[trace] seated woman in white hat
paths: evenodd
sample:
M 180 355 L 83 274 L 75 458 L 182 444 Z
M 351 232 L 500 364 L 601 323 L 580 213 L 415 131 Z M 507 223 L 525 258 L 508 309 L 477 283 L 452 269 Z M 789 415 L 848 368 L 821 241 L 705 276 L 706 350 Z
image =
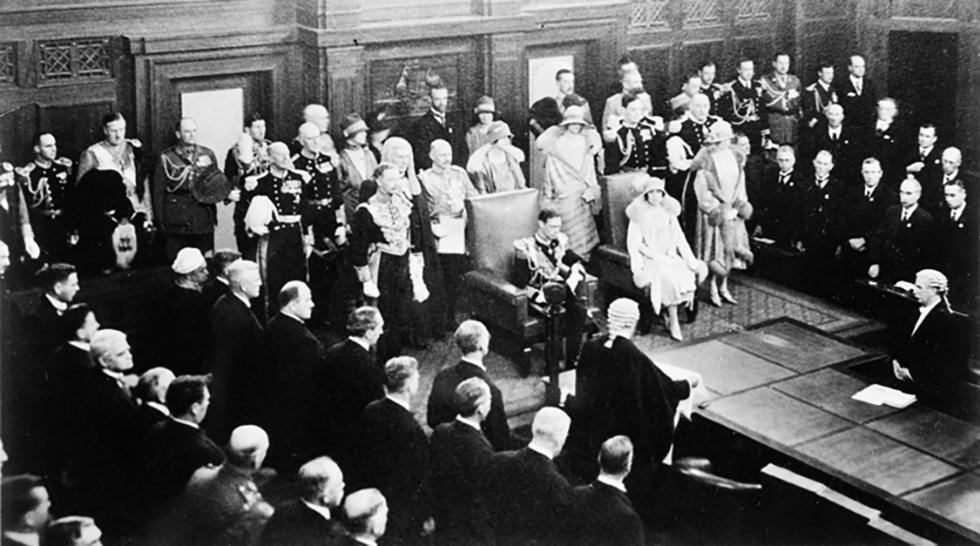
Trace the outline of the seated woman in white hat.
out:
M 666 314 L 665 325 L 671 337 L 676 340 L 683 340 L 677 312 L 678 305 L 693 305 L 697 280 L 706 278 L 707 268 L 704 262 L 696 258 L 687 242 L 677 219 L 681 211 L 680 204 L 673 198 L 666 195 L 664 180 L 640 175 L 634 187 L 639 195 L 626 207 L 626 214 L 629 220 L 627 235 L 627 245 L 634 282 L 638 287 L 648 289 L 650 300 L 655 314 Z

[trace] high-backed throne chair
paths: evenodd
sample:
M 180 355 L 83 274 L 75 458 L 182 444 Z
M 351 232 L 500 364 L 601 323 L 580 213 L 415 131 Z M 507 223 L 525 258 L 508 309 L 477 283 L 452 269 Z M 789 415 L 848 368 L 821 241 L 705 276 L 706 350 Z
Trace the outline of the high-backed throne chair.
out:
M 638 301 L 641 311 L 641 325 L 648 326 L 653 318 L 652 306 L 646 290 L 639 288 L 634 284 L 626 243 L 629 221 L 625 212 L 626 208 L 635 196 L 633 188 L 636 180 L 648 177 L 645 173 L 622 173 L 601 177 L 599 181 L 603 200 L 603 222 L 602 243 L 593 253 L 593 262 L 598 267 L 600 287 L 608 302 L 618 297 L 625 297 Z M 686 321 L 693 322 L 696 316 L 698 303 L 696 298 L 693 309 L 687 312 Z
M 534 291 L 514 285 L 514 240 L 534 234 L 538 228 L 537 218 L 540 210 L 538 189 L 526 189 L 477 196 L 466 200 L 467 216 L 466 244 L 474 269 L 465 274 L 462 307 L 467 314 L 483 322 L 493 333 L 494 348 L 515 358 L 523 374 L 530 372 L 530 353 L 533 344 L 546 340 L 545 311 L 533 301 Z M 589 277 L 582 285 L 582 291 L 591 297 L 597 284 L 596 279 Z

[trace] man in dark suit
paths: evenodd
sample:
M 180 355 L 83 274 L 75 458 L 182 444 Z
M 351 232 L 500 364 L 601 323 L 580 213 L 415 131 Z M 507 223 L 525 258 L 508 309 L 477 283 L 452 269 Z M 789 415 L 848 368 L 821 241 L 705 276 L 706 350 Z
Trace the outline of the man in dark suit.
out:
M 429 87 L 430 110 L 412 125 L 409 141 L 412 145 L 414 154 L 415 168 L 421 171 L 431 167 L 431 160 L 429 154 L 431 143 L 439 138 L 450 143 L 453 149 L 454 164 L 465 167 L 469 154 L 464 138 L 464 132 L 449 119 L 447 112 L 449 101 L 449 90 L 440 82 Z
M 326 424 L 318 421 L 317 405 L 320 397 L 315 380 L 323 372 L 323 346 L 304 324 L 312 315 L 314 304 L 310 288 L 301 281 L 288 281 L 279 292 L 279 314 L 270 321 L 265 334 L 269 357 L 269 381 L 264 391 L 263 399 L 267 405 L 265 427 L 269 431 L 272 447 L 269 457 L 269 464 L 283 474 L 292 474 L 304 460 L 308 460 L 314 447 L 309 441 L 316 428 Z
M 874 116 L 875 104 L 877 97 L 875 86 L 871 80 L 865 76 L 866 67 L 864 58 L 859 55 L 852 55 L 848 66 L 849 76 L 842 81 L 838 82 L 838 94 L 839 102 L 844 108 L 845 113 L 854 125 L 856 127 L 864 128 L 872 125 Z
M 794 149 L 790 146 L 784 145 L 777 150 L 776 161 L 779 169 L 770 169 L 763 178 L 760 196 L 752 201 L 759 204 L 754 218 L 757 223 L 757 234 L 772 239 L 781 247 L 790 248 L 795 242 L 801 211 L 800 200 L 805 176 L 795 168 L 796 160 Z
M 326 415 L 330 428 L 326 438 L 321 438 L 321 451 L 328 452 L 345 443 L 365 406 L 371 402 L 384 396 L 384 374 L 376 359 L 374 349 L 384 329 L 385 321 L 376 307 L 364 306 L 351 312 L 347 321 L 348 339 L 331 346 L 326 352 L 327 365 L 320 379 L 327 404 Z
M 882 172 L 879 162 L 874 158 L 868 158 L 863 162 L 861 174 L 864 181 L 863 186 L 849 191 L 844 203 L 844 218 L 842 238 L 846 240 L 841 246 L 842 251 L 841 255 L 848 278 L 859 278 L 865 275 L 869 266 L 868 255 L 869 244 L 873 234 L 883 220 L 888 209 L 898 203 L 898 195 L 892 189 L 881 183 Z
M 167 421 L 171 416 L 170 411 L 166 404 L 166 397 L 170 384 L 177 378 L 169 369 L 162 367 L 155 367 L 141 374 L 136 386 L 133 390 L 133 394 L 140 404 L 137 414 L 137 432 L 142 435 L 143 441 L 148 440 L 150 432 L 155 425 Z
M 477 487 L 485 465 L 495 451 L 481 430 L 480 425 L 486 419 L 491 407 L 491 391 L 486 382 L 476 376 L 459 383 L 455 391 L 455 401 L 459 411 L 454 421 L 437 425 L 430 439 L 430 462 L 432 466 L 432 485 L 435 517 L 437 522 L 436 537 L 440 544 L 467 546 L 471 545 L 492 544 L 493 536 L 489 525 L 487 509 Z
M 256 262 L 238 260 L 229 266 L 230 291 L 218 299 L 211 311 L 211 320 L 213 339 L 211 354 L 205 370 L 213 376 L 211 387 L 215 400 L 205 427 L 212 438 L 219 444 L 226 440 L 231 429 L 237 424 L 261 419 L 260 393 L 266 379 L 263 375 L 266 354 L 262 328 L 251 309 L 250 301 L 258 297 L 262 283 Z
M 225 249 L 223 250 L 217 250 L 208 262 L 209 273 L 209 277 L 207 281 L 204 285 L 203 293 L 208 303 L 208 309 L 210 309 L 220 296 L 223 295 L 229 291 L 229 287 L 227 270 L 229 265 L 237 260 L 242 258 L 242 254 L 236 251 Z
M 891 351 L 893 357 L 892 368 L 895 377 L 927 403 L 949 404 L 966 372 L 966 363 L 962 356 L 966 353 L 958 348 L 958 333 L 953 323 L 946 298 L 948 281 L 945 275 L 936 270 L 924 269 L 915 274 L 915 297 L 920 305 L 916 313 L 910 313 L 899 322 L 893 333 Z
M 839 104 L 830 104 L 825 109 L 825 119 L 816 125 L 806 144 L 806 151 L 803 155 L 803 162 L 811 164 L 817 153 L 822 150 L 828 150 L 834 158 L 834 168 L 831 173 L 833 177 L 844 182 L 846 186 L 851 187 L 856 185 L 859 178 L 860 163 L 863 150 L 862 133 L 849 122 L 845 123 L 844 109 Z
M 499 452 L 493 455 L 487 465 L 484 474 L 483 488 L 492 526 L 498 544 L 520 544 L 555 545 L 568 543 L 572 515 L 572 486 L 559 472 L 553 460 L 563 447 L 568 434 L 570 419 L 561 409 L 546 407 L 538 411 L 532 423 L 532 440 L 528 446 L 514 451 Z
M 633 459 L 633 444 L 627 436 L 617 435 L 603 442 L 598 458 L 599 466 L 599 475 L 592 483 L 574 488 L 574 498 L 577 515 L 575 525 L 576 531 L 574 535 L 581 544 L 619 546 L 639 546 L 644 544 L 642 521 L 634 509 L 627 495 L 624 480 L 630 473 Z
M 334 516 L 333 511 L 337 509 L 343 499 L 345 486 L 343 473 L 338 465 L 329 457 L 321 456 L 302 465 L 296 475 L 303 492 L 301 497 L 277 507 L 275 513 L 264 528 L 260 545 L 265 546 L 310 546 L 339 544 L 341 538 L 346 534 L 342 526 Z
M 889 282 L 911 278 L 915 272 L 928 266 L 933 263 L 935 252 L 935 222 L 931 214 L 918 205 L 921 192 L 921 187 L 918 181 L 911 177 L 902 182 L 899 194 L 900 206 L 892 207 L 886 212 L 883 220 L 872 236 L 869 247 L 869 263 L 868 276 L 881 282 Z
M 0 411 L 3 423 L 2 438 L 13 462 L 8 471 L 41 473 L 41 453 L 44 449 L 43 438 L 33 432 L 44 426 L 45 407 L 47 403 L 42 395 L 45 385 L 45 370 L 52 351 L 67 339 L 61 339 L 58 319 L 69 307 L 79 290 L 79 282 L 75 267 L 69 264 L 55 263 L 44 268 L 36 275 L 45 292 L 27 301 L 13 313 L 8 351 L 2 358 L 2 381 L 0 385 L 0 397 L 3 401 Z
M 136 439 L 134 431 L 137 407 L 130 394 L 130 385 L 134 382 L 125 373 L 133 368 L 133 359 L 125 333 L 116 330 L 103 329 L 97 332 L 91 340 L 91 353 L 98 367 L 89 371 L 75 391 L 74 415 L 76 420 L 77 443 L 72 459 L 69 463 L 69 475 L 77 484 L 78 512 L 92 515 L 104 523 L 104 531 L 109 535 L 115 536 L 126 531 L 132 515 L 127 501 L 131 493 Z
M 487 417 L 482 424 L 482 429 L 496 451 L 514 449 L 523 446 L 526 442 L 513 435 L 508 424 L 501 391 L 494 383 L 487 372 L 483 362 L 485 355 L 489 353 L 490 334 L 485 325 L 476 320 L 468 320 L 461 323 L 454 334 L 454 341 L 462 353 L 461 361 L 453 366 L 442 369 L 435 377 L 428 402 L 427 421 L 430 427 L 434 428 L 440 424 L 453 421 L 459 413 L 454 401 L 456 387 L 464 380 L 474 377 L 478 377 L 487 383 L 491 392 L 491 406 Z
M 352 489 L 375 487 L 383 493 L 391 509 L 386 536 L 388 544 L 420 544 L 423 536 L 433 532 L 434 524 L 431 515 L 431 496 L 429 481 L 428 441 L 424 431 L 416 421 L 410 407 L 410 401 L 417 394 L 419 385 L 418 363 L 413 357 L 395 357 L 385 364 L 385 397 L 369 404 L 364 410 L 359 421 L 359 435 L 354 439 L 349 461 L 345 465 L 349 470 Z
M 943 181 L 942 150 L 937 144 L 938 137 L 936 126 L 927 122 L 920 125 L 918 131 L 917 146 L 908 151 L 905 161 L 905 172 L 915 176 L 922 183 L 923 191 L 921 204 L 935 214 L 943 208 Z
M 835 290 L 839 275 L 836 265 L 836 252 L 841 243 L 843 216 L 846 188 L 842 182 L 829 176 L 834 164 L 832 155 L 825 150 L 817 153 L 813 162 L 814 174 L 805 181 L 801 195 L 802 212 L 797 247 L 803 254 L 813 278 L 814 288 L 821 294 L 829 294 Z
M 938 216 L 937 225 L 939 249 L 938 263 L 951 279 L 950 284 L 951 299 L 955 304 L 962 305 L 969 311 L 976 303 L 978 271 L 980 267 L 980 250 L 978 246 L 980 239 L 980 217 L 977 212 L 977 205 L 967 202 L 967 191 L 965 182 L 958 179 L 944 186 L 946 209 Z
M 51 499 L 42 477 L 26 474 L 14 476 L 4 477 L 0 486 L 0 515 L 3 521 L 3 531 L 0 537 L 0 546 L 26 546 L 39 544 L 39 534 L 51 520 Z
M 224 453 L 199 427 L 206 416 L 211 399 L 207 376 L 184 375 L 175 379 L 167 389 L 166 402 L 172 417 L 155 426 L 149 437 L 149 456 L 144 469 L 148 500 L 153 505 L 160 505 L 178 496 L 196 470 L 203 466 L 217 466 L 224 462 Z

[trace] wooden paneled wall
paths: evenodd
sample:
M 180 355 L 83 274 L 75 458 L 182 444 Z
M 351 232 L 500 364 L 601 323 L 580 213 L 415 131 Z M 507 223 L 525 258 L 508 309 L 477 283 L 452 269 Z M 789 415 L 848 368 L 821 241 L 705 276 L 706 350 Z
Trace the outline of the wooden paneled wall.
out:
M 809 84 L 818 60 L 834 60 L 844 78 L 847 55 L 856 51 L 867 56 L 870 76 L 887 85 L 888 35 L 894 30 L 922 30 L 955 33 L 959 38 L 955 139 L 977 149 L 976 127 L 980 126 L 977 3 L 973 0 L 420 0 L 397 2 L 358 0 L 119 0 L 108 6 L 93 0 L 10 0 L 0 3 L 0 142 L 3 158 L 21 163 L 30 155 L 26 136 L 41 128 L 57 130 L 65 154 L 74 155 L 99 136 L 98 116 L 117 108 L 131 120 L 132 134 L 156 149 L 168 143 L 170 124 L 178 114 L 180 91 L 236 81 L 247 87 L 246 107 L 266 113 L 272 138 L 291 139 L 304 103 L 325 102 L 338 121 L 344 114 L 390 108 L 395 116 L 410 116 L 424 107 L 419 85 L 427 73 L 437 73 L 452 90 L 454 115 L 468 117 L 475 99 L 484 93 L 494 96 L 505 120 L 523 124 L 528 102 L 528 58 L 563 51 L 576 55 L 578 88 L 598 114 L 606 96 L 615 90 L 616 60 L 627 52 L 639 62 L 648 89 L 658 101 L 678 93 L 683 75 L 710 58 L 718 65 L 718 82 L 732 79 L 737 58 L 747 56 L 757 61 L 757 75 L 767 71 L 775 51 L 788 51 L 794 58 L 792 71 Z M 106 39 L 93 61 L 85 40 Z

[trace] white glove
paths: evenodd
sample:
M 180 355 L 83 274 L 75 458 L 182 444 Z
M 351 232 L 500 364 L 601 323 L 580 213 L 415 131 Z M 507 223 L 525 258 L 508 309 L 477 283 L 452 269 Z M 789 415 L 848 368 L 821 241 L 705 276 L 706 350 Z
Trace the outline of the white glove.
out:
M 413 299 L 420 303 L 425 301 L 429 298 L 430 293 L 424 281 L 424 259 L 422 253 L 411 253 L 409 257 L 409 269 L 413 287 Z
M 25 251 L 31 259 L 37 259 L 40 255 L 40 249 L 38 245 L 33 237 L 29 237 L 24 239 Z
M 362 287 L 362 291 L 365 297 L 375 299 L 380 296 L 380 292 L 378 287 L 373 280 L 369 280 L 364 282 Z

